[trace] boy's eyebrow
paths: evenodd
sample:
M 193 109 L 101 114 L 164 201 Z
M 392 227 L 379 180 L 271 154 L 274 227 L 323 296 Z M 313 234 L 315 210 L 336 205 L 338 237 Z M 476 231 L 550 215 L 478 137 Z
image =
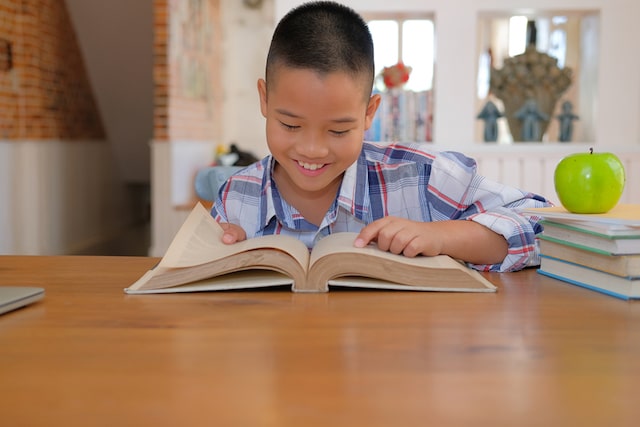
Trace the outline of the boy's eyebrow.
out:
M 336 123 L 352 123 L 357 121 L 357 119 L 353 117 L 347 116 L 346 117 L 342 117 L 330 120 L 333 122 Z M 284 109 L 276 109 L 275 111 L 280 114 L 293 118 L 300 119 L 305 118 L 294 113 Z
M 278 113 L 289 117 L 296 118 L 302 118 L 302 117 L 287 110 L 278 108 L 278 109 L 274 110 Z

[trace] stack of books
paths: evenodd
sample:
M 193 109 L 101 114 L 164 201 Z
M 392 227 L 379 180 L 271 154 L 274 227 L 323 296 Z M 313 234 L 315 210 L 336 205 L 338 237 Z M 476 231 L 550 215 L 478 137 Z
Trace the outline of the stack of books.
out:
M 540 237 L 541 264 L 538 273 L 575 285 L 624 299 L 640 299 L 640 205 L 620 204 L 606 214 L 573 214 L 559 207 L 535 209 L 526 209 L 524 213 L 539 216 L 544 229 Z
M 433 94 L 431 90 L 417 92 L 398 89 L 394 89 L 382 92 L 375 92 L 381 96 L 381 102 L 370 127 L 365 133 L 365 140 L 375 142 L 432 142 L 433 106 Z

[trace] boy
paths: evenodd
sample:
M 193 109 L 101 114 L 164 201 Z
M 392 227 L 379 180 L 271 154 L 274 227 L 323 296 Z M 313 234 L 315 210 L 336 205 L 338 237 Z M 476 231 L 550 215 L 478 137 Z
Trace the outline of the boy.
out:
M 304 4 L 290 11 L 279 23 L 274 33 L 267 59 L 265 79 L 258 80 L 261 113 L 266 119 L 266 134 L 270 155 L 233 176 L 223 185 L 211 213 L 225 230 L 223 241 L 228 244 L 256 236 L 281 233 L 295 236 L 311 247 L 326 234 L 345 231 L 360 232 L 354 244 L 360 248 L 374 241 L 380 249 L 407 256 L 445 254 L 463 260 L 476 269 L 498 271 L 513 271 L 540 263 L 535 236 L 542 229 L 536 222 L 515 212 L 513 208 L 520 206 L 537 207 L 548 206 L 547 201 L 541 197 L 489 181 L 477 175 L 475 162 L 459 153 L 435 151 L 419 144 L 374 145 L 363 141 L 365 130 L 369 128 L 380 102 L 379 95 L 371 95 L 374 77 L 373 44 L 367 25 L 357 13 L 345 6 L 333 2 L 322 1 Z

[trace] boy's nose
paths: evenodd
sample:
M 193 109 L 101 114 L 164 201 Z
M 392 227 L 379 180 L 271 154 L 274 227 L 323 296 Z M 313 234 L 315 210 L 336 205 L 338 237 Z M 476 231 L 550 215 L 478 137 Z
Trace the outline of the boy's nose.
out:
M 328 153 L 328 143 L 325 136 L 321 134 L 313 132 L 308 133 L 298 145 L 298 152 L 302 155 L 310 159 L 317 158 L 325 157 Z

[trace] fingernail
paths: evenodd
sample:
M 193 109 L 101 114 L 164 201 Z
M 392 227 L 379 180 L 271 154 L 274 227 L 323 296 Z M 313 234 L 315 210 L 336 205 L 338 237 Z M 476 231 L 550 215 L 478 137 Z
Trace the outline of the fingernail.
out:
M 360 238 L 357 238 L 354 242 L 354 246 L 359 248 L 364 247 L 364 240 Z

